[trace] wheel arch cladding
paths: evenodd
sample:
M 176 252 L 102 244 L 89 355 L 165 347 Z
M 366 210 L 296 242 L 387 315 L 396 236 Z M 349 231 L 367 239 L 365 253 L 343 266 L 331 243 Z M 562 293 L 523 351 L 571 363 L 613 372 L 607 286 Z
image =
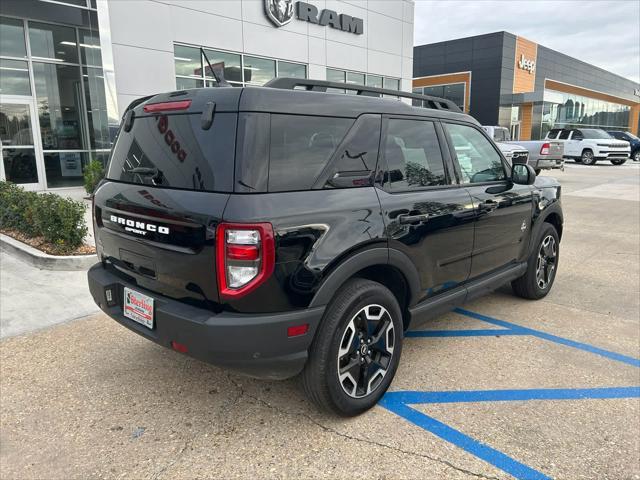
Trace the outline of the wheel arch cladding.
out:
M 560 215 L 556 212 L 551 212 L 544 218 L 543 223 L 549 223 L 554 226 L 558 234 L 560 241 L 562 237 L 563 227 L 563 221 Z
M 375 248 L 356 253 L 337 265 L 329 275 L 325 278 L 312 301 L 310 307 L 320 306 L 328 304 L 340 287 L 352 278 L 363 278 L 378 282 L 390 290 L 397 299 L 403 313 L 405 324 L 408 318 L 406 314 L 408 307 L 414 304 L 419 296 L 420 286 L 417 270 L 409 258 L 404 254 L 396 250 L 384 248 Z

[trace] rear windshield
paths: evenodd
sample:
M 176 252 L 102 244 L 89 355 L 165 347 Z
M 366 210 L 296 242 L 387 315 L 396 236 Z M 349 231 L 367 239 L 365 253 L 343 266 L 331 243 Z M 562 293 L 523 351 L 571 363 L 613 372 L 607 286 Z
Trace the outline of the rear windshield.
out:
M 233 187 L 235 138 L 236 131 L 237 113 L 215 113 L 213 124 L 207 131 L 201 128 L 201 114 L 179 114 L 136 117 L 130 132 L 120 131 L 110 161 L 107 178 L 123 182 L 150 185 L 158 187 L 221 192 L 231 192 Z

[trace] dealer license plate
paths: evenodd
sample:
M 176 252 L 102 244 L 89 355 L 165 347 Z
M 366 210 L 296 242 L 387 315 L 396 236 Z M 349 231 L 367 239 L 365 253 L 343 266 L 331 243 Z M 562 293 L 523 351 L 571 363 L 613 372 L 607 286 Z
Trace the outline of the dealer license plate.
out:
M 148 329 L 153 329 L 154 308 L 154 300 L 153 298 L 125 287 L 124 290 L 124 316 L 147 327 Z

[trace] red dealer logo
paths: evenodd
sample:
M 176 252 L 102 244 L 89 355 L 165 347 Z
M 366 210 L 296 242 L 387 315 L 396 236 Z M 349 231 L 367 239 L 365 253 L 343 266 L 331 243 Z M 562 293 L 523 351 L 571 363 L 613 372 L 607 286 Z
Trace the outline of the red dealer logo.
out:
M 164 135 L 165 142 L 170 148 L 173 154 L 175 154 L 179 161 L 182 163 L 186 160 L 187 154 L 184 149 L 181 148 L 181 146 L 174 133 L 169 127 L 169 123 L 167 115 L 163 115 L 158 117 L 158 129 L 160 133 Z

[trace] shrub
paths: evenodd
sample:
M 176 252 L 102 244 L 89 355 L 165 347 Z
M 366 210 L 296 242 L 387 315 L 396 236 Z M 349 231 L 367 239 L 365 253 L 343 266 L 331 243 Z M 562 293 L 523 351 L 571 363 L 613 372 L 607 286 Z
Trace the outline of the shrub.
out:
M 84 187 L 87 193 L 91 195 L 95 190 L 99 182 L 104 178 L 105 172 L 103 165 L 100 161 L 96 160 L 92 160 L 89 164 L 86 165 L 84 172 Z
M 42 237 L 55 248 L 58 253 L 62 254 L 69 253 L 81 246 L 88 229 L 84 217 L 85 207 L 84 203 L 61 197 L 55 194 L 38 194 L 34 192 L 28 192 L 14 184 L 0 181 L 0 228 L 16 230 L 30 237 Z

